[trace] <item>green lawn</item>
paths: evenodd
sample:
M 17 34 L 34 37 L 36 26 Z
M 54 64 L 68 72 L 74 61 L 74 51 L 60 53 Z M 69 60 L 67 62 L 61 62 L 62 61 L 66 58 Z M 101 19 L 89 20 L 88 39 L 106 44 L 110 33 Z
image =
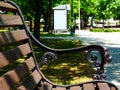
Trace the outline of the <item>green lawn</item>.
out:
M 99 29 L 101 28 L 94 28 L 89 31 L 94 32 L 120 32 L 120 29 L 113 29 L 107 28 L 101 29 L 103 28 Z
M 73 84 L 77 83 L 91 80 L 91 76 L 92 77 L 94 72 L 91 66 L 86 59 L 86 53 L 84 52 L 80 52 L 82 53 L 78 52 L 78 53 L 76 52 L 77 53 L 63 54 L 57 55 L 58 59 L 52 62 L 49 60 L 46 65 L 44 65 L 41 69 L 47 78 L 48 78 L 52 81 L 59 84 Z M 48 46 L 52 48 L 66 48 L 77 47 L 82 45 L 81 42 L 82 41 L 76 40 L 61 40 L 53 39 L 55 40 L 49 39 L 42 39 L 41 42 Z M 36 47 L 35 48 L 36 53 L 35 51 L 35 53 L 38 59 L 39 58 L 41 57 L 39 53 L 37 52 L 41 50 Z
M 74 34 L 62 34 L 60 33 L 50 34 L 47 32 L 42 32 L 41 30 L 40 35 L 41 36 L 50 36 L 54 37 L 52 36 L 56 37 L 63 36 L 61 37 L 71 36 L 73 37 L 78 35 Z

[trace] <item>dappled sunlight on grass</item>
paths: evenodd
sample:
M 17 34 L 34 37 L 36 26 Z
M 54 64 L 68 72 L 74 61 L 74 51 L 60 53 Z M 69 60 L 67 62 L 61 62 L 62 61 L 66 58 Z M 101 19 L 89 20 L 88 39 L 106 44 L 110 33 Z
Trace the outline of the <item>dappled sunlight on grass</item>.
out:
M 23 63 L 25 60 L 25 58 L 21 58 L 17 60 L 16 61 L 16 62 L 21 63 Z
M 96 28 L 94 29 L 89 30 L 92 32 L 120 32 L 120 29 L 118 29 L 120 28 L 116 29 L 104 28 L 105 29 Z
M 40 36 L 43 36 L 52 37 L 50 36 L 54 37 L 52 36 L 57 37 L 59 36 L 60 37 L 73 36 L 73 37 L 78 35 L 74 34 L 60 34 L 62 33 L 51 34 L 47 32 L 40 32 Z
M 0 31 L 0 32 L 4 32 L 9 30 L 3 30 L 5 29 L 1 30 Z
M 77 46 L 81 46 L 82 42 L 79 40 L 62 40 L 58 39 L 60 40 L 56 39 L 52 39 L 54 40 L 48 39 L 42 39 L 41 42 L 47 46 L 51 47 L 52 48 L 57 48 L 61 49 L 68 48 L 72 48 Z
M 76 77 L 72 78 L 75 80 L 71 81 L 71 84 L 76 84 L 84 82 L 94 80 L 91 78 L 86 76 L 82 76 L 80 77 Z
M 57 55 L 57 57 L 58 59 L 54 61 L 49 60 L 41 69 L 44 74 L 47 78 L 55 83 L 60 84 L 74 84 L 78 83 L 92 80 L 92 77 L 94 73 L 94 71 L 92 67 L 88 61 L 87 61 L 86 57 L 86 53 L 84 50 L 83 52 L 79 52 L 63 54 Z M 50 39 L 46 40 L 45 39 L 41 40 L 41 42 L 50 47 L 55 48 L 71 48 L 81 46 L 81 41 L 77 40 L 49 40 Z M 37 52 L 40 51 L 39 49 L 35 48 Z M 36 53 L 35 54 L 39 57 L 40 54 Z
M 42 70 L 46 77 L 50 79 L 52 81 L 59 84 L 73 84 L 87 81 L 91 80 L 92 77 L 94 72 L 90 65 L 87 63 L 85 65 L 85 62 L 81 63 L 78 64 L 78 66 L 74 65 L 71 65 L 72 61 L 68 61 L 70 62 L 65 62 L 63 63 L 59 62 L 59 64 L 55 65 L 53 65 L 54 61 L 52 64 L 50 62 L 48 67 L 48 65 L 45 65 L 42 69 Z

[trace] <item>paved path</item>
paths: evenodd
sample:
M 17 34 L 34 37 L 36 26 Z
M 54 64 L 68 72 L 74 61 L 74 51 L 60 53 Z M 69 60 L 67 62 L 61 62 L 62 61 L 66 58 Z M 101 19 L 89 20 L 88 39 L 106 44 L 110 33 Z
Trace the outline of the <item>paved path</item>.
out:
M 119 87 L 120 90 L 120 32 L 110 33 L 105 33 L 99 32 L 101 33 L 96 33 L 90 32 L 86 30 L 77 30 L 79 31 L 75 31 L 77 32 L 75 33 L 79 35 L 76 37 L 71 37 L 69 36 L 64 39 L 74 39 L 81 40 L 83 43 L 83 45 L 97 44 L 102 45 L 106 47 L 107 47 L 111 54 L 113 58 L 112 63 L 109 64 L 105 66 L 106 68 L 107 80 L 111 81 L 113 83 Z M 63 37 L 58 37 L 58 39 L 63 39 Z M 54 37 L 45 37 L 48 38 L 56 38 Z
M 116 84 L 119 88 L 120 90 L 120 32 L 110 33 L 95 33 L 87 31 L 83 30 L 85 31 L 80 30 L 75 32 L 77 33 L 75 34 L 78 34 L 78 38 L 82 41 L 84 45 L 95 44 L 103 45 L 103 46 L 107 47 L 111 54 L 113 58 L 112 63 L 111 63 L 107 65 L 106 64 L 106 68 L 107 74 L 106 72 L 107 76 L 107 80 L 108 80 Z

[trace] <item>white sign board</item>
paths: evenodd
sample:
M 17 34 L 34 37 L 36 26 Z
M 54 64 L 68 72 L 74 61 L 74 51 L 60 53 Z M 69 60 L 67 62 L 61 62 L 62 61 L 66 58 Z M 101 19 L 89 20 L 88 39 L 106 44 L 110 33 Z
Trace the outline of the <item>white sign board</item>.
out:
M 54 30 L 67 30 L 67 10 L 54 10 Z

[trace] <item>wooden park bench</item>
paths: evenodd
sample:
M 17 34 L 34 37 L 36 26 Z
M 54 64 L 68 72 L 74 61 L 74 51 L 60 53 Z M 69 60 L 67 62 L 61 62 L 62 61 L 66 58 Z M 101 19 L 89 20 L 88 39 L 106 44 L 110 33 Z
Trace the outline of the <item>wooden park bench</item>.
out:
M 118 90 L 118 88 L 113 84 L 108 81 L 104 80 L 105 76 L 104 75 L 104 65 L 107 61 L 111 60 L 109 52 L 103 47 L 99 45 L 91 45 L 68 49 L 54 49 L 46 46 L 37 40 L 35 38 L 30 32 L 27 27 L 24 19 L 20 9 L 19 8 L 14 2 L 10 1 L 0 1 L 0 30 L 4 29 L 6 30 L 1 31 L 0 36 L 0 75 L 1 73 L 3 74 L 0 77 L 0 90 Z M 91 58 L 92 59 L 88 59 L 88 61 L 95 65 L 97 69 L 97 71 L 94 77 L 95 80 L 77 84 L 69 85 L 59 85 L 52 82 L 45 77 L 40 68 L 47 62 L 47 57 L 49 56 L 54 60 L 53 64 L 55 61 L 57 53 L 58 54 L 64 54 L 85 51 L 89 53 L 93 50 L 98 50 L 100 53 L 101 58 L 101 62 L 98 63 L 94 54 Z M 43 50 L 46 51 L 41 57 L 41 59 L 39 63 L 37 62 L 36 57 L 33 50 L 32 44 L 33 42 Z M 24 58 L 21 63 L 17 63 L 22 59 L 20 58 Z M 7 70 L 8 68 L 9 66 L 9 70 Z M 4 73 L 1 72 L 6 72 Z

